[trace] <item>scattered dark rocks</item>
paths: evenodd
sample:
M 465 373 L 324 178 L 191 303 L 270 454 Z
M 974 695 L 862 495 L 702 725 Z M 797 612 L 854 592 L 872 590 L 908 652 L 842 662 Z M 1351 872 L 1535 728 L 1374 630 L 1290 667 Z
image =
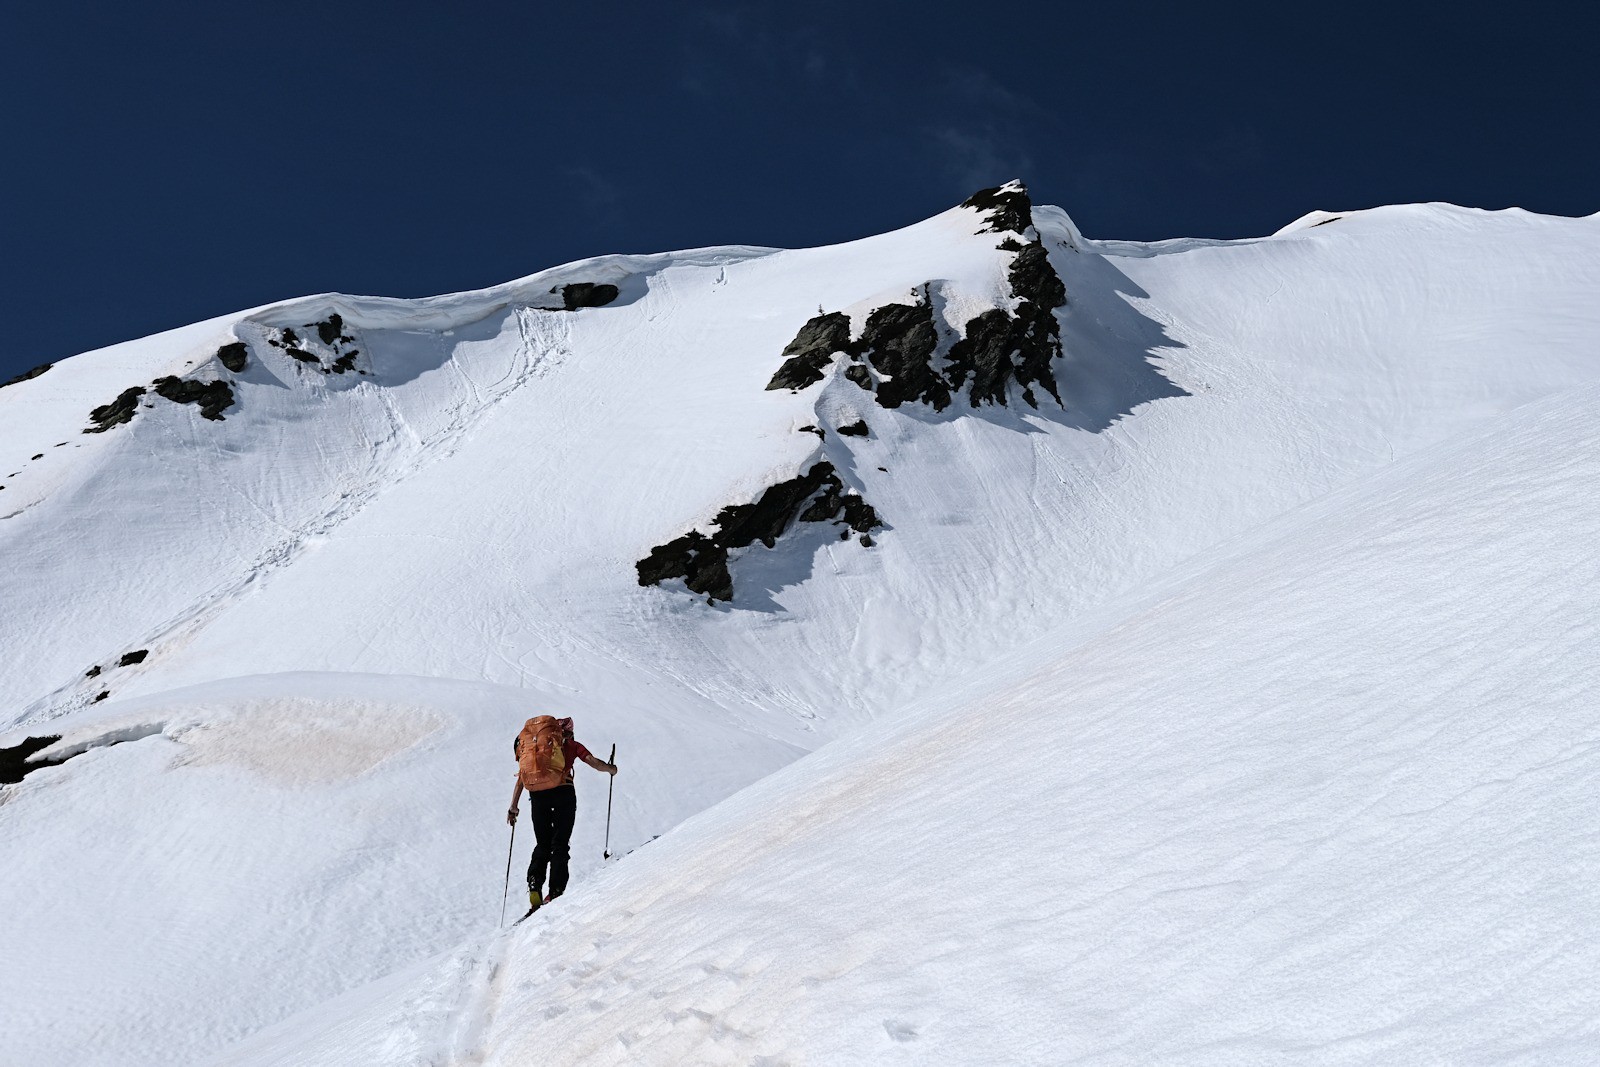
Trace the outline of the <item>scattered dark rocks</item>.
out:
M 856 422 L 836 428 L 840 435 L 864 437 L 868 436 L 869 430 L 864 419 L 859 419 Z
M 37 460 L 43 458 L 44 454 L 40 453 L 42 454 L 37 454 L 31 457 L 31 460 Z
M 769 549 L 795 521 L 843 523 L 847 538 L 851 530 L 864 533 L 881 525 L 874 509 L 857 494 L 847 492 L 832 464 L 822 460 L 800 475 L 768 487 L 754 503 L 725 506 L 714 519 L 715 531 L 709 535 L 694 530 L 652 550 L 648 556 L 636 564 L 640 586 L 657 585 L 669 579 L 682 578 L 690 591 L 707 596 L 710 601 L 732 601 L 733 583 L 729 567 L 729 551 L 759 542 Z
M 102 691 L 94 698 L 92 702 L 100 702 L 106 700 L 110 695 L 110 691 Z
M 85 673 L 85 678 L 91 678 L 98 677 L 102 672 L 102 668 L 98 665 L 94 665 L 90 670 Z
M 565 285 L 560 288 L 565 310 L 570 311 L 586 308 L 602 307 L 614 301 L 620 293 L 618 287 L 612 284 L 580 282 Z
M 245 370 L 248 359 L 248 352 L 247 345 L 243 342 L 235 342 L 221 346 L 217 352 L 217 357 L 226 369 L 235 373 L 239 373 Z
M 851 351 L 849 317 L 841 312 L 817 315 L 807 321 L 782 353 L 784 361 L 767 385 L 766 390 L 785 388 L 796 390 L 805 388 L 823 379 L 825 369 L 836 353 Z
M 235 397 L 231 385 L 223 381 L 203 382 L 165 375 L 150 384 L 156 394 L 175 403 L 198 405 L 202 416 L 211 421 L 225 421 L 222 413 L 235 404 Z M 133 387 L 120 394 L 114 402 L 92 409 L 89 417 L 95 425 L 85 429 L 83 433 L 98 433 L 131 421 L 146 391 L 145 387 Z M 245 369 L 248 358 L 248 347 L 241 341 L 220 346 L 215 355 L 225 368 L 236 373 Z M 147 410 L 154 405 L 144 404 Z
M 168 376 L 156 380 L 153 385 L 157 394 L 176 403 L 198 405 L 202 416 L 211 421 L 223 421 L 222 412 L 234 405 L 235 399 L 231 385 L 224 381 L 201 382 Z
M 133 387 L 123 391 L 113 402 L 93 409 L 90 414 L 90 418 L 95 425 L 85 429 L 83 433 L 101 433 L 113 427 L 131 421 L 140 399 L 146 392 L 145 387 Z
M 814 425 L 807 425 L 799 428 L 798 432 L 811 433 L 817 436 L 821 441 L 826 439 L 825 431 Z
M 148 657 L 149 653 L 148 649 L 142 649 L 126 653 L 119 659 L 118 667 L 124 667 L 137 664 L 142 662 Z
M 356 339 L 346 328 L 345 322 L 339 313 L 331 312 L 325 319 L 303 325 L 298 333 L 294 328 L 284 327 L 269 333 L 267 344 L 280 349 L 297 361 L 313 365 L 325 374 L 343 374 L 348 372 L 367 373 L 365 369 L 356 367 L 356 358 L 361 351 L 351 346 Z
M 17 384 L 40 376 L 54 367 L 54 363 L 45 363 L 24 372 L 0 383 L 0 388 Z
M 0 784 L 15 784 L 21 782 L 28 774 L 40 769 L 61 764 L 69 757 L 31 761 L 29 757 L 62 739 L 60 734 L 41 737 L 28 737 L 17 745 L 0 749 Z

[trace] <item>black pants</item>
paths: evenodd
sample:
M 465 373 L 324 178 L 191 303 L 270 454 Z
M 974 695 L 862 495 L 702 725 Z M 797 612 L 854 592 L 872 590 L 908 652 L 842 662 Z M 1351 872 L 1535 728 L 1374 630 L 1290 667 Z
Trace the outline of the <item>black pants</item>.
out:
M 569 844 L 575 821 L 575 787 L 569 784 L 529 793 L 531 818 L 537 842 L 531 858 L 527 877 L 530 891 L 538 891 L 543 886 L 547 866 L 550 874 L 550 895 L 557 896 L 564 892 L 569 878 Z

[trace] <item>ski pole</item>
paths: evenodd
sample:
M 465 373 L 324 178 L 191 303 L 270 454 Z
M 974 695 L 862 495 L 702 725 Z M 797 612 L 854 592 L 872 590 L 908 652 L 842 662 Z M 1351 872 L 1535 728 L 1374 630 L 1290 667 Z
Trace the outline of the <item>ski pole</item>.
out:
M 514 849 L 515 829 L 514 821 L 511 826 L 511 842 L 508 851 L 508 857 L 505 878 L 505 888 L 503 892 L 502 911 L 499 925 L 504 926 L 505 911 L 509 892 L 509 876 Z
M 612 797 L 614 790 L 615 775 L 613 773 L 608 788 L 608 802 L 603 861 L 609 859 L 609 827 L 611 819 Z M 615 763 L 616 746 L 613 744 L 608 762 L 614 767 Z

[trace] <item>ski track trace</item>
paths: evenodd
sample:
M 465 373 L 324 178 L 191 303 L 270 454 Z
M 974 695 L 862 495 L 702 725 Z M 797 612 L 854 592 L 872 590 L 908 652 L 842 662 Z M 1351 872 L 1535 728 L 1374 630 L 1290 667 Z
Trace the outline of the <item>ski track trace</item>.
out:
M 410 301 L 328 295 L 268 306 L 77 357 L 0 391 L 0 642 L 1 747 L 41 748 L 20 782 L 0 786 L 0 942 L 17 965 L 0 978 L 1 1058 L 29 1064 L 601 1064 L 1582 1062 L 1596 1057 L 1589 916 L 1598 861 L 1587 814 L 1595 776 L 1594 505 L 1600 221 L 1423 205 L 1313 214 L 1258 241 L 1095 242 L 1058 211 L 999 192 L 899 231 L 824 249 L 721 248 L 581 261 L 481 292 Z M 498 930 L 514 733 L 534 713 L 573 715 L 579 740 L 622 765 L 604 865 L 605 777 L 581 768 L 569 894 L 514 929 Z M 823 514 L 727 549 L 730 596 L 639 582 L 646 557 L 823 468 L 878 520 L 868 534 Z M 1053 385 L 1003 383 L 996 403 L 893 401 L 917 374 L 950 374 L 983 325 L 1031 315 L 1017 264 L 1060 283 Z M 887 321 L 926 323 L 927 367 L 900 364 Z M 523 821 L 512 862 L 513 915 L 533 833 Z M 846 349 L 803 353 L 823 328 L 844 330 Z M 782 387 L 787 350 L 819 376 Z M 191 400 L 230 395 L 217 420 Z

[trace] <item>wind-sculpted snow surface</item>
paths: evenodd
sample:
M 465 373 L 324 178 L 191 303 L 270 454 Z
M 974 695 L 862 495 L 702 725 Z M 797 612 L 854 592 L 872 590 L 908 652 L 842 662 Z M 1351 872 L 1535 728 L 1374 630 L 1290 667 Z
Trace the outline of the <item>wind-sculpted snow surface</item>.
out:
M 1590 387 L 1508 416 L 1478 438 L 1433 449 L 1189 565 L 1102 627 L 1069 629 L 970 679 L 960 692 L 918 706 L 775 774 L 586 885 L 583 896 L 494 941 L 479 939 L 402 990 L 387 988 L 331 1017 L 311 1015 L 239 1049 L 230 1063 L 468 1062 L 509 1066 L 558 1057 L 570 1063 L 1386 1063 L 1591 1062 L 1600 1056 L 1600 944 L 1589 933 L 1600 895 L 1600 855 L 1590 801 L 1600 783 L 1599 504 L 1600 388 Z M 421 1008 L 444 1000 L 454 1009 L 432 1020 Z
M 9 966 L 0 1020 L 6 1063 L 80 1065 L 191 1062 L 281 1018 L 454 946 L 498 920 L 507 842 L 503 814 L 514 775 L 510 741 L 527 715 L 548 711 L 575 716 L 580 737 L 599 749 L 616 743 L 632 778 L 613 809 L 613 842 L 632 848 L 799 755 L 792 747 L 724 723 L 670 697 L 650 706 L 613 699 L 603 709 L 563 694 L 436 679 L 346 674 L 301 674 L 237 679 L 113 705 L 73 717 L 54 744 L 30 756 L 61 761 L 0 788 L 1 936 Z M 576 780 L 585 819 L 574 837 L 574 874 L 581 881 L 599 865 L 606 794 L 603 776 L 587 773 Z M 722 759 L 684 783 L 674 772 L 709 745 Z M 531 830 L 524 824 L 516 880 L 526 862 Z
M 410 301 L 330 295 L 273 305 L 63 361 L 0 392 L 0 662 L 1 750 L 58 735 L 20 782 L 0 786 L 0 920 L 7 949 L 32 964 L 0 977 L 0 1032 L 26 1063 L 168 1064 L 221 1053 L 236 1039 L 375 1034 L 366 1063 L 528 1056 L 519 1038 L 591 1019 L 594 1058 L 780 1060 L 977 1059 L 956 1018 L 1013 1020 L 1015 1060 L 1178 1048 L 1182 1003 L 1229 1027 L 1231 990 L 1325 997 L 1349 1020 L 1368 991 L 1324 957 L 1363 928 L 1342 917 L 1321 941 L 1275 893 L 1292 891 L 1341 916 L 1317 845 L 1418 909 L 1425 900 L 1357 855 L 1393 856 L 1361 805 L 1436 732 L 1451 788 L 1497 795 L 1467 764 L 1490 721 L 1451 696 L 1497 676 L 1497 715 L 1521 709 L 1512 681 L 1553 708 L 1584 694 L 1580 587 L 1545 600 L 1571 630 L 1523 645 L 1444 592 L 1463 582 L 1508 619 L 1532 619 L 1507 591 L 1520 563 L 1530 591 L 1587 527 L 1555 484 L 1505 506 L 1521 526 L 1495 526 L 1481 498 L 1428 495 L 1454 545 L 1503 545 L 1480 588 L 1477 558 L 1420 557 L 1355 521 L 1431 488 L 1419 480 L 1352 497 L 1293 536 L 1310 569 L 1290 577 L 1252 532 L 1544 397 L 1600 380 L 1600 223 L 1432 205 L 1319 215 L 1260 241 L 1139 244 L 1085 240 L 1064 214 L 1002 187 L 918 225 L 843 246 L 789 251 L 737 248 L 591 259 L 481 292 Z M 534 711 L 573 713 L 586 744 L 620 747 L 613 867 L 600 868 L 604 779 L 581 768 L 577 873 L 562 907 L 497 941 L 511 736 Z M 1561 910 L 1541 903 L 1541 927 L 1512 938 L 1507 961 L 1570 952 Z M 1228 544 L 1251 561 L 1184 590 L 1159 628 L 1174 573 Z M 1474 924 L 1490 915 L 1439 863 L 1417 876 Z M 1431 468 L 1445 489 L 1501 462 L 1480 448 Z M 1535 690 L 1536 672 L 1546 643 L 1567 655 L 1573 690 Z M 1295 987 L 1274 962 L 1304 950 L 1330 985 Z M 1048 635 L 1026 663 L 1048 672 L 1025 687 L 994 662 Z M 125 422 L 85 435 L 86 415 L 134 388 Z M 1584 460 L 1564 422 L 1551 428 L 1552 476 Z M 1457 801 L 1397 818 L 1442 841 Z M 1256 1021 L 1291 1053 L 1335 1040 Z M 1391 615 L 1429 640 L 1438 607 L 1451 646 L 1400 642 Z M 1524 806 L 1567 789 L 1521 767 Z M 1528 1007 L 1503 981 L 1471 1014 Z M 1009 857 L 1025 838 L 1045 850 L 1035 882 Z M 1520 839 L 1486 815 L 1514 882 Z M 726 582 L 703 544 L 653 557 L 693 531 L 725 553 Z M 1408 966 L 1431 958 L 1410 934 L 1384 925 Z M 1417 671 L 1379 664 L 1364 625 Z M 951 401 L 884 398 L 939 380 Z M 1258 564 L 1274 597 L 1239 606 Z M 1298 820 L 1253 838 L 1263 810 Z M 1406 615 L 1390 592 L 1435 590 Z M 720 803 L 796 759 L 788 777 Z M 766 387 L 803 350 L 789 387 Z M 566 1014 L 536 1021 L 533 997 Z M 234 402 L 206 418 L 223 382 Z

